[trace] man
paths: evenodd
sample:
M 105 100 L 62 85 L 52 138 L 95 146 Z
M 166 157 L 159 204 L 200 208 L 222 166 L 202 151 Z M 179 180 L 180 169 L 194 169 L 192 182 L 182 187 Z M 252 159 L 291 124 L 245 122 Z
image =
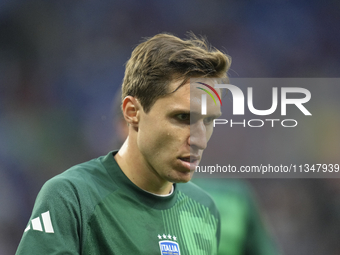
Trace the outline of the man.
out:
M 230 59 L 218 50 L 209 48 L 204 41 L 195 38 L 183 40 L 169 34 L 159 34 L 138 45 L 127 63 L 122 89 L 122 111 L 129 128 L 129 135 L 119 151 L 113 151 L 107 155 L 73 167 L 48 181 L 38 195 L 31 218 L 17 250 L 17 254 L 174 254 L 216 254 L 220 235 L 220 223 L 218 211 L 210 197 L 202 190 L 189 182 L 212 133 L 213 125 L 212 121 L 221 114 L 219 105 L 207 101 L 207 115 L 201 115 L 201 106 L 200 102 L 203 91 L 198 89 L 191 90 L 189 79 L 194 77 L 217 78 L 226 77 L 226 73 L 230 66 Z
M 201 178 L 197 178 L 191 181 L 205 190 L 213 199 L 220 213 L 221 221 L 221 229 L 220 242 L 218 251 L 218 255 L 274 255 L 281 254 L 265 222 L 251 186 L 244 180 L 233 179 L 222 178 L 224 179 Z M 129 132 L 126 122 L 121 110 L 121 99 L 122 95 L 120 89 L 116 94 L 113 104 L 114 128 L 115 132 L 114 142 L 114 147 L 119 147 L 124 143 Z

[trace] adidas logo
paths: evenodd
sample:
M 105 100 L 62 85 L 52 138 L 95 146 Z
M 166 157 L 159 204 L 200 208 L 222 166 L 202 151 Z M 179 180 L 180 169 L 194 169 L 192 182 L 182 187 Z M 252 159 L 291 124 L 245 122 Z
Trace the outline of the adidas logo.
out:
M 48 211 L 41 214 L 42 222 L 46 233 L 54 233 L 54 231 L 51 220 L 49 211 Z M 26 232 L 31 229 L 31 225 L 33 230 L 42 231 L 43 231 L 42 225 L 39 217 L 36 218 L 32 219 L 24 231 L 25 232 Z

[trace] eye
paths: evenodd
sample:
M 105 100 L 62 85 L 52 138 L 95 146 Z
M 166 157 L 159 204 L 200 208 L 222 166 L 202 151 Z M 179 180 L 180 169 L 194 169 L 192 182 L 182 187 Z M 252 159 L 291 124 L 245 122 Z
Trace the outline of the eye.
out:
M 180 114 L 179 114 L 176 116 L 178 120 L 179 119 L 181 121 L 190 121 L 190 114 L 184 113 Z
M 215 118 L 213 117 L 208 117 L 204 119 L 204 124 L 207 125 L 211 124 Z

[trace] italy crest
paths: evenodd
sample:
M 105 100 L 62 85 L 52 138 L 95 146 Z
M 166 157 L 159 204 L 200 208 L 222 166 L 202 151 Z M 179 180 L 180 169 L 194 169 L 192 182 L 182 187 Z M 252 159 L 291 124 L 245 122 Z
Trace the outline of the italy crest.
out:
M 174 236 L 162 234 L 164 235 L 160 236 L 162 235 L 158 235 L 158 239 L 162 239 L 159 243 L 161 254 L 162 255 L 180 255 L 180 250 L 179 246 L 177 242 L 174 242 L 178 239 Z

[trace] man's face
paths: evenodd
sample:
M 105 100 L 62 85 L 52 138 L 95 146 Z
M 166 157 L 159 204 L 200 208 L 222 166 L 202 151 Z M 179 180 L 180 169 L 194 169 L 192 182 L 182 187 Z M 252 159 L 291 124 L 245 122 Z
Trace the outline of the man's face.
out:
M 138 128 L 137 145 L 147 166 L 156 176 L 162 180 L 170 182 L 186 182 L 190 180 L 195 169 L 199 163 L 204 149 L 205 149 L 213 131 L 213 119 L 221 116 L 220 105 L 215 105 L 212 100 L 208 100 L 207 105 L 207 115 L 201 115 L 201 95 L 205 92 L 196 88 L 188 82 L 176 90 L 182 81 L 169 83 L 169 91 L 176 91 L 159 99 L 153 105 L 148 113 L 141 110 Z

